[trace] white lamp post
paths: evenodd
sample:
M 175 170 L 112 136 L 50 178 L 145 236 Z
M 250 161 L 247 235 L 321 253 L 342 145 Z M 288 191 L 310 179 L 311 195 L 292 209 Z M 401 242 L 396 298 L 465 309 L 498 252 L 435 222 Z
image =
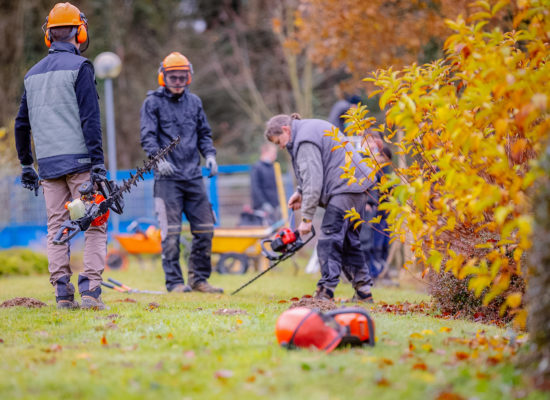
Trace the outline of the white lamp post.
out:
M 102 52 L 95 58 L 94 63 L 95 74 L 97 78 L 104 79 L 105 95 L 106 125 L 107 142 L 109 169 L 111 179 L 116 182 L 117 165 L 116 154 L 116 141 L 114 115 L 113 88 L 112 80 L 118 76 L 121 70 L 121 60 L 114 52 Z M 118 233 L 119 227 L 119 215 L 112 213 L 113 232 Z

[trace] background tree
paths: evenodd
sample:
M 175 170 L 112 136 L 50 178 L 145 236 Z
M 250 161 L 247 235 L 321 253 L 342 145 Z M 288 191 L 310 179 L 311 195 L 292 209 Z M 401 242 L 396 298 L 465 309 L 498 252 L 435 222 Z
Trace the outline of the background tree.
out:
M 299 10 L 298 24 L 301 43 L 307 43 L 310 49 L 309 53 L 315 63 L 327 69 L 343 68 L 353 76 L 355 82 L 377 68 L 398 68 L 417 61 L 421 63 L 430 61 L 441 56 L 441 51 L 444 38 L 451 32 L 444 22 L 445 18 L 454 18 L 461 13 L 466 18 L 486 11 L 478 3 L 470 0 L 375 0 L 358 2 L 353 0 L 302 0 Z M 504 24 L 512 19 L 502 14 L 492 16 L 494 23 Z

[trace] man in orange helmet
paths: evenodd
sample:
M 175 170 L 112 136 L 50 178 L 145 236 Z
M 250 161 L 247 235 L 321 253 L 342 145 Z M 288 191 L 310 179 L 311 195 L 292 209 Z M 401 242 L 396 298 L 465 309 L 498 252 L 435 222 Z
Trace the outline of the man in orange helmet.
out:
M 156 213 L 160 223 L 162 242 L 162 260 L 167 290 L 173 292 L 188 292 L 192 290 L 210 293 L 222 293 L 223 289 L 212 287 L 207 281 L 211 274 L 211 247 L 213 234 L 214 218 L 211 206 L 203 183 L 200 165 L 200 154 L 206 159 L 205 165 L 210 171 L 210 177 L 217 173 L 216 154 L 212 139 L 212 132 L 205 115 L 200 98 L 186 90 L 192 79 L 193 69 L 188 59 L 178 52 L 173 52 L 166 57 L 161 64 L 158 75 L 159 88 L 148 93 L 141 110 L 141 144 L 147 155 L 152 156 L 176 137 L 180 136 L 180 142 L 172 152 L 159 164 L 155 174 L 154 192 Z M 188 279 L 189 285 L 185 285 L 179 260 L 180 254 L 180 239 L 182 216 L 183 212 L 189 222 L 193 236 L 191 252 L 188 264 Z
M 49 265 L 50 281 L 55 288 L 57 308 L 79 308 L 78 303 L 74 299 L 74 287 L 70 282 L 72 274 L 69 262 L 69 245 L 53 245 L 53 238 L 63 222 L 70 216 L 64 205 L 66 201 L 80 197 L 78 189 L 84 182 L 95 181 L 106 175 L 103 155 L 99 105 L 95 82 L 93 64 L 80 54 L 88 45 L 87 19 L 78 8 L 69 3 L 57 3 L 50 12 L 43 27 L 45 35 L 45 42 L 49 49 L 48 55 L 30 69 L 24 79 L 24 91 L 15 124 L 15 138 L 18 156 L 22 166 L 22 182 L 24 187 L 34 191 L 38 196 L 38 187 L 42 184 L 48 219 L 48 236 L 47 249 Z M 78 285 L 82 300 L 82 308 L 105 309 L 100 294 L 106 251 L 106 225 L 89 228 L 85 233 L 84 270 L 78 277 Z M 39 174 L 35 171 L 31 145 L 31 130 L 36 152 Z

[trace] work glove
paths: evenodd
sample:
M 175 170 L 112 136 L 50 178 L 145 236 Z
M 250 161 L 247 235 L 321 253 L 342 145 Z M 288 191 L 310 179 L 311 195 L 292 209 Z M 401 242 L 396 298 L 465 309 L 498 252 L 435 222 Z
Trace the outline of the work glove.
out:
M 90 175 L 90 179 L 93 183 L 97 183 L 102 182 L 104 181 L 107 174 L 106 168 L 105 168 L 104 164 L 99 164 L 92 166 L 92 167 Z
M 24 188 L 28 189 L 35 192 L 35 196 L 38 196 L 39 182 L 39 178 L 37 173 L 33 165 L 22 165 L 22 171 L 21 180 Z
M 161 159 L 157 164 L 157 170 L 159 175 L 162 176 L 169 176 L 174 174 L 175 172 L 175 168 L 173 164 L 168 161 L 164 159 Z
M 207 155 L 205 164 L 206 168 L 210 170 L 210 174 L 207 176 L 210 178 L 218 174 L 218 166 L 214 155 Z

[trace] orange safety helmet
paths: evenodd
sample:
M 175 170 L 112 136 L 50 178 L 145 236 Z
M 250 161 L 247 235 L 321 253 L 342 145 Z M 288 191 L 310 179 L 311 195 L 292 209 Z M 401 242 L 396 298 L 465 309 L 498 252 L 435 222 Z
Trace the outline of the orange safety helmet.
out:
M 76 28 L 75 39 L 77 43 L 83 43 L 88 40 L 87 23 L 88 22 L 84 14 L 75 6 L 67 2 L 65 3 L 57 3 L 50 12 L 42 28 L 43 28 L 45 34 L 44 38 L 46 46 L 50 48 L 52 40 L 50 28 L 54 27 L 69 26 L 73 26 Z
M 290 349 L 296 347 L 309 347 L 313 346 L 328 353 L 338 346 L 343 338 L 337 324 L 333 327 L 326 324 L 324 319 L 319 311 L 303 307 L 297 307 L 286 311 L 281 314 L 276 323 L 276 336 L 279 344 Z
M 166 87 L 165 77 L 165 73 L 170 71 L 181 70 L 188 71 L 188 77 L 187 81 L 184 85 L 189 85 L 192 80 L 193 69 L 192 65 L 189 61 L 185 56 L 178 52 L 171 52 L 161 63 L 158 72 L 158 85 Z
M 279 317 L 276 323 L 276 336 L 280 345 L 288 348 L 313 346 L 328 353 L 340 345 L 362 345 L 366 344 L 374 346 L 375 342 L 374 322 L 366 311 L 361 308 L 343 308 L 323 313 L 303 307 L 298 307 L 283 312 Z

